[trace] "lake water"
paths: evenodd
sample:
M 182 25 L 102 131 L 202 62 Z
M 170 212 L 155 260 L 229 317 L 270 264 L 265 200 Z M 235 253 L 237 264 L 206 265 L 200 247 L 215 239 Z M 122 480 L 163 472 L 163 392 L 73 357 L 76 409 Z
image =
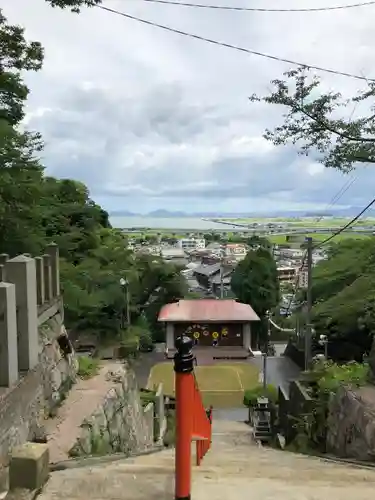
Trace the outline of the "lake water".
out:
M 206 230 L 215 229 L 230 230 L 231 226 L 210 221 L 203 220 L 199 218 L 181 217 L 183 218 L 173 217 L 168 218 L 150 217 L 146 217 L 136 216 L 132 217 L 110 216 L 110 221 L 113 227 L 126 229 L 140 227 L 138 228 L 169 229 L 185 229 Z

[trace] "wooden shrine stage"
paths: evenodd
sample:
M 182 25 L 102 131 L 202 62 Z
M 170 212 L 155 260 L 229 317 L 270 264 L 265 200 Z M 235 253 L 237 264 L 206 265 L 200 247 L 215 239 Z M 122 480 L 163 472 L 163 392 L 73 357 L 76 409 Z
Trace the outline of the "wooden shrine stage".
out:
M 219 346 L 215 347 L 207 346 L 199 346 L 193 348 L 193 352 L 196 357 L 198 365 L 211 363 L 216 360 L 245 360 L 251 356 L 251 353 L 242 347 L 236 346 L 221 347 Z M 169 349 L 166 355 L 167 359 L 173 359 L 176 349 Z

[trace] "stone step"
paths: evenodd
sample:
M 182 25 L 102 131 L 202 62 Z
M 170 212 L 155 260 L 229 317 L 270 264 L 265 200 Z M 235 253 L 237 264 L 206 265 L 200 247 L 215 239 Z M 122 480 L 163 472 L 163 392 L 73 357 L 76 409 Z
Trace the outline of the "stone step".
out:
M 375 471 L 327 462 L 320 459 L 269 448 L 258 447 L 252 438 L 252 429 L 244 424 L 223 422 L 214 424 L 212 448 L 204 458 L 200 467 L 193 466 L 192 475 L 192 500 L 246 500 L 250 497 L 255 499 L 270 500 L 275 497 L 279 500 L 322 500 L 333 496 L 342 500 L 373 500 L 373 486 L 375 482 Z M 174 449 L 167 449 L 153 455 L 147 455 L 125 460 L 88 467 L 69 469 L 52 473 L 49 481 L 37 500 L 85 500 L 89 498 L 95 500 L 172 500 L 174 496 Z

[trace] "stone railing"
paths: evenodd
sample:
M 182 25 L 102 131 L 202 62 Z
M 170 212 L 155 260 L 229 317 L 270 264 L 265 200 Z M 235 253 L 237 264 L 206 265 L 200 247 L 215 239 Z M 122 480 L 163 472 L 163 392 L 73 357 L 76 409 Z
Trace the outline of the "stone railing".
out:
M 31 370 L 38 364 L 39 344 L 38 327 L 59 312 L 63 315 L 63 308 L 60 292 L 59 251 L 57 245 L 52 244 L 47 247 L 46 255 L 33 258 L 28 254 L 24 254 L 11 258 L 5 254 L 0 254 L 0 387 L 10 387 L 18 380 L 20 372 Z

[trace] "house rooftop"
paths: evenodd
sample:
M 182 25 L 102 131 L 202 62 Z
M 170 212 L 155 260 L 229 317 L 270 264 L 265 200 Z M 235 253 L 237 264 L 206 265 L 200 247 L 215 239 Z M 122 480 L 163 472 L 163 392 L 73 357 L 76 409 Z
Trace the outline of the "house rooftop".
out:
M 251 307 L 250 305 L 241 303 L 231 299 L 198 299 L 196 300 L 180 300 L 177 302 L 169 304 L 163 306 L 159 314 L 158 321 L 175 323 L 176 322 L 205 322 L 209 323 L 236 322 L 242 322 L 259 321 L 259 317 Z
M 196 274 L 200 274 L 208 277 L 213 275 L 220 271 L 220 263 L 214 263 L 216 264 L 205 265 L 201 265 L 194 270 L 195 275 Z

